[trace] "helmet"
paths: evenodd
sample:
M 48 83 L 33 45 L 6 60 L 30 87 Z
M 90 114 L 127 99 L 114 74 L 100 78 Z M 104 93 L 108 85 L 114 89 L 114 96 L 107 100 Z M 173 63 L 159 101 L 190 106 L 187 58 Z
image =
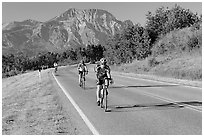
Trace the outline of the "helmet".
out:
M 83 64 L 85 63 L 84 60 L 79 61 Z
M 103 59 L 100 59 L 101 64 L 106 64 L 107 62 L 106 58 L 101 58 Z

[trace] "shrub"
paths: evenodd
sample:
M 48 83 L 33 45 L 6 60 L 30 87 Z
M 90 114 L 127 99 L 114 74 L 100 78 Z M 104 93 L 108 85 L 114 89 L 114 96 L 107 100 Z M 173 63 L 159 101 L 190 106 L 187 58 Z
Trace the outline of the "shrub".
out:
M 194 49 L 195 48 L 201 48 L 202 42 L 202 34 L 201 30 L 193 30 L 195 31 L 192 30 L 191 36 L 189 38 L 187 42 L 187 45 L 190 50 Z
M 194 29 L 195 28 L 199 28 L 200 27 L 197 23 L 199 22 L 203 19 L 196 14 L 192 12 L 188 9 L 185 9 L 178 5 L 176 5 L 171 9 L 170 9 L 163 7 L 156 9 L 155 13 L 148 12 L 147 17 L 146 28 L 148 32 L 151 39 L 151 44 L 154 43 L 161 34 L 166 34 L 175 29 L 181 29 L 187 27 L 189 27 L 195 24 Z
M 160 63 L 156 60 L 156 58 L 155 57 L 151 57 L 148 61 L 148 62 L 149 67 L 154 67 Z
M 160 38 L 155 44 L 152 49 L 152 52 L 154 56 L 160 55 L 162 54 L 175 52 L 179 53 L 184 52 L 191 52 L 192 50 L 201 48 L 202 42 L 202 29 L 196 30 L 198 29 L 192 29 L 192 27 L 188 27 L 190 28 L 183 28 L 185 29 L 171 31 L 171 32 L 163 36 L 160 36 Z

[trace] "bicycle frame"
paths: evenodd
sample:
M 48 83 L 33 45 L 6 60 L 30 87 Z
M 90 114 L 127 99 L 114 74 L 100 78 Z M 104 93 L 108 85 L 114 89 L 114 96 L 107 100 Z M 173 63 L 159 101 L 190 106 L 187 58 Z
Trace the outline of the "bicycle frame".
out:
M 81 81 L 79 82 L 81 82 L 81 86 L 85 91 L 85 73 L 84 71 L 81 77 Z
M 101 96 L 101 100 L 100 105 L 101 103 L 101 108 L 104 108 L 105 112 L 107 111 L 107 105 L 108 101 L 107 96 L 107 92 L 109 81 L 108 79 L 105 79 L 104 84 L 103 82 L 102 88 L 100 92 Z
M 55 74 L 57 71 L 57 67 L 55 67 Z

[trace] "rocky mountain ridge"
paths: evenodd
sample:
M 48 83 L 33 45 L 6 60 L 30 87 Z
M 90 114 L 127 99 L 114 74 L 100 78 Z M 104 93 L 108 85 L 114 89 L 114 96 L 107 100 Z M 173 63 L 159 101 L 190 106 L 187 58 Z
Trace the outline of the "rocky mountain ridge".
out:
M 21 22 L 14 22 L 7 24 L 2 24 L 2 48 L 3 54 L 10 53 L 14 53 L 19 51 L 23 51 L 28 55 L 34 55 L 40 52 L 47 51 L 56 52 L 60 52 L 65 50 L 71 48 L 83 47 L 89 44 L 95 44 L 93 45 L 101 44 L 105 44 L 106 39 L 111 36 L 120 31 L 129 25 L 133 25 L 133 23 L 129 20 L 123 22 L 118 20 L 110 13 L 104 10 L 98 9 L 84 9 L 84 10 L 72 8 L 59 15 L 45 22 L 41 22 L 29 19 Z

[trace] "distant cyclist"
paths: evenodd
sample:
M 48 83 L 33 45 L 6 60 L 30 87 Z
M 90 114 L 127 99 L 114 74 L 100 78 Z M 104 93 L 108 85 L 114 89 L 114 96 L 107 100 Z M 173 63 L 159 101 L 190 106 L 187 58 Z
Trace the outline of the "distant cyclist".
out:
M 38 67 L 39 73 L 40 71 L 41 73 L 42 67 L 40 64 Z
M 57 62 L 54 62 L 55 74 L 57 72 L 58 66 Z
M 81 80 L 83 75 L 88 74 L 88 69 L 84 61 L 85 60 L 81 60 L 77 67 L 79 75 L 79 85 L 81 88 Z
M 113 83 L 113 79 L 111 78 L 110 69 L 110 68 L 107 64 L 107 60 L 104 58 L 103 57 L 100 61 L 100 66 L 99 64 L 96 68 L 97 84 L 96 97 L 97 95 L 97 105 L 100 106 L 100 92 L 102 88 L 103 83 L 104 85 L 105 79 L 110 80 L 111 83 Z

